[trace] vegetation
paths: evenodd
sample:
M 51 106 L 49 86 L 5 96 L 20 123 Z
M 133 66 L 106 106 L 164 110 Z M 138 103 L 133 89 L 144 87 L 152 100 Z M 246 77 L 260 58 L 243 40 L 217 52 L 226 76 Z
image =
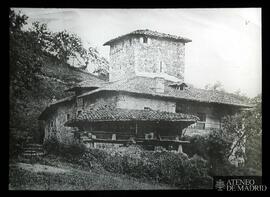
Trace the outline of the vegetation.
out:
M 106 171 L 119 174 L 124 174 L 145 181 L 149 181 L 171 185 L 173 187 L 184 189 L 206 189 L 212 187 L 212 178 L 208 175 L 209 171 L 208 162 L 197 154 L 190 158 L 186 155 L 167 151 L 156 152 L 152 151 L 146 151 L 138 146 L 121 147 L 117 149 L 109 149 L 105 150 L 97 149 L 91 149 L 86 151 L 81 145 L 73 145 L 73 147 L 66 147 L 56 142 L 50 141 L 52 142 L 46 144 L 46 147 L 49 152 L 70 162 L 80 166 L 83 170 L 90 170 L 98 168 L 101 168 Z
M 261 137 L 262 131 L 261 124 L 261 96 L 259 95 L 249 101 L 256 106 L 251 110 L 243 111 L 240 113 L 230 116 L 224 117 L 222 121 L 222 130 L 212 130 L 209 135 L 203 136 L 199 135 L 185 138 L 191 142 L 189 145 L 185 145 L 184 150 L 187 154 L 191 156 L 195 154 L 199 155 L 208 161 L 211 167 L 210 172 L 211 175 L 261 175 Z M 231 164 L 228 160 L 232 161 L 231 157 L 236 160 L 240 158 L 244 158 L 244 163 L 238 168 Z
M 68 162 L 61 160 L 57 157 L 52 155 L 50 156 L 36 161 L 34 165 L 29 164 L 29 162 L 25 161 L 22 163 L 12 164 L 9 169 L 9 189 L 12 190 L 81 190 L 114 190 L 157 189 L 175 189 L 169 186 L 161 184 L 153 183 L 149 181 L 144 181 L 133 178 L 123 175 L 103 171 L 80 169 L 80 166 L 75 164 L 70 166 L 70 162 Z
M 28 30 L 24 29 L 27 23 L 28 17 L 20 13 L 16 13 L 12 10 L 9 11 L 9 32 L 10 38 L 9 42 L 10 46 L 9 50 L 10 68 L 10 129 L 10 150 L 17 148 L 23 143 L 15 143 L 25 141 L 29 137 L 39 138 L 39 132 L 38 117 L 45 108 L 52 100 L 62 98 L 70 95 L 70 93 L 62 91 L 77 83 L 88 79 L 89 75 L 85 72 L 81 72 L 82 68 L 75 68 L 70 60 L 74 59 L 80 59 L 80 63 L 81 67 L 87 66 L 87 62 L 95 61 L 100 63 L 98 67 L 102 72 L 102 77 L 107 74 L 102 70 L 107 68 L 108 63 L 104 58 L 100 56 L 98 52 L 91 48 L 87 49 L 83 47 L 81 39 L 76 35 L 66 31 L 56 32 L 49 31 L 46 24 L 42 24 L 35 22 Z M 12 151 L 9 156 L 16 156 L 16 151 Z
M 125 174 L 134 177 L 168 184 L 183 189 L 212 187 L 211 176 L 218 175 L 259 175 L 261 171 L 261 95 L 252 99 L 244 98 L 255 105 L 253 110 L 240 113 L 233 116 L 228 116 L 223 119 L 223 126 L 221 130 L 213 130 L 208 136 L 195 136 L 187 139 L 192 142 L 183 149 L 189 156 L 165 151 L 159 152 L 143 151 L 133 146 L 117 152 L 92 149 L 87 152 L 81 144 L 68 147 L 61 145 L 56 141 L 50 141 L 45 144 L 46 151 L 64 159 L 69 162 L 90 170 L 98 166 L 110 172 Z M 27 23 L 27 16 L 15 13 L 11 9 L 9 15 L 10 23 L 10 47 L 9 51 L 10 59 L 10 126 L 11 130 L 10 137 L 10 157 L 15 157 L 22 151 L 22 145 L 29 136 L 33 136 L 39 130 L 37 118 L 43 109 L 54 99 L 58 99 L 69 95 L 64 89 L 87 78 L 86 76 L 74 68 L 73 60 L 77 61 L 82 69 L 91 64 L 99 65 L 95 71 L 106 78 L 108 62 L 100 56 L 94 48 L 85 49 L 80 38 L 76 35 L 66 31 L 56 32 L 50 32 L 45 24 L 36 23 L 28 30 L 22 30 Z M 52 180 L 56 182 L 63 177 L 63 184 L 78 186 L 82 183 L 77 182 L 81 176 L 87 179 L 83 174 L 77 174 L 75 180 L 69 175 L 61 176 L 55 175 Z M 39 182 L 42 176 L 16 169 L 10 176 L 14 179 L 23 179 L 23 175 Z M 244 166 L 238 167 L 231 165 L 228 161 L 232 156 L 237 159 L 243 157 L 245 161 Z M 222 84 L 218 82 L 212 86 L 208 85 L 206 89 L 223 91 Z M 14 180 L 14 182 L 23 182 L 23 180 Z M 245 146 L 245 151 L 241 148 Z

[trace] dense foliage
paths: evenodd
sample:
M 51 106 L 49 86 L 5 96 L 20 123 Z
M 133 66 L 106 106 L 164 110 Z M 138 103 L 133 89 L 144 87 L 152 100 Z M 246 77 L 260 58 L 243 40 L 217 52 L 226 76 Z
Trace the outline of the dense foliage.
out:
M 249 101 L 255 106 L 250 110 L 246 110 L 232 116 L 227 116 L 222 119 L 222 130 L 212 130 L 208 135 L 200 136 L 202 135 L 188 136 L 184 137 L 192 143 L 184 146 L 184 151 L 190 156 L 197 154 L 209 161 L 210 167 L 210 175 L 261 175 L 261 161 L 262 157 L 261 142 L 262 124 L 261 120 L 262 116 L 261 111 L 261 95 L 257 96 Z M 237 159 L 242 158 L 244 161 L 241 166 L 237 168 L 230 163 L 231 158 Z
M 36 22 L 32 24 L 29 29 L 26 29 L 27 21 L 28 17 L 20 13 L 17 13 L 11 9 L 9 13 L 9 48 L 10 70 L 9 74 L 10 78 L 10 101 L 10 138 L 10 150 L 18 146 L 14 144 L 17 141 L 24 141 L 29 136 L 34 137 L 41 133 L 39 130 L 38 117 L 45 108 L 52 100 L 62 98 L 70 95 L 70 93 L 63 91 L 74 84 L 87 79 L 87 74 L 80 72 L 70 64 L 70 59 L 75 58 L 82 58 L 81 64 L 85 66 L 87 61 L 93 60 L 103 62 L 100 66 L 108 64 L 98 53 L 91 54 L 92 51 L 83 48 L 81 39 L 76 35 L 66 31 L 56 32 L 49 31 L 46 24 L 41 24 Z
M 154 182 L 165 183 L 183 189 L 206 189 L 212 187 L 212 179 L 208 174 L 208 170 L 209 170 L 207 161 L 196 155 L 190 158 L 187 155 L 165 151 L 158 152 L 152 151 L 147 151 L 143 150 L 139 147 L 133 146 L 123 147 L 116 150 L 114 149 L 109 150 L 91 149 L 82 154 L 78 154 L 73 151 L 73 159 L 71 153 L 67 154 L 71 149 L 62 148 L 62 150 L 57 153 L 62 152 L 61 157 L 66 157 L 70 162 L 74 162 L 88 169 L 90 169 L 96 166 L 100 166 L 110 172 L 122 174 L 126 174 L 133 177 L 145 180 L 150 180 Z M 79 146 L 73 148 L 82 150 Z

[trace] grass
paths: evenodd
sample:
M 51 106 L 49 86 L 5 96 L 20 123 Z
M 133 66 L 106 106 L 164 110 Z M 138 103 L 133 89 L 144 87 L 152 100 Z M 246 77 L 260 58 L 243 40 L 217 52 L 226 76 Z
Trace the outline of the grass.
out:
M 45 157 L 45 158 L 31 164 L 30 160 L 21 160 L 20 163 L 16 162 L 10 164 L 9 173 L 9 179 L 10 183 L 9 186 L 10 190 L 142 190 L 171 189 L 175 189 L 169 186 L 150 182 L 148 182 L 137 179 L 124 175 L 113 173 L 108 172 L 100 169 L 87 170 L 78 168 L 75 166 L 63 161 L 59 160 L 59 158 Z M 44 169 L 51 169 L 53 165 L 53 171 L 47 170 L 36 170 L 41 167 Z M 30 170 L 25 167 L 27 166 L 32 168 Z M 66 170 L 66 173 L 61 172 L 62 170 Z M 56 172 L 58 168 L 60 172 Z M 38 163 L 43 165 L 37 165 Z

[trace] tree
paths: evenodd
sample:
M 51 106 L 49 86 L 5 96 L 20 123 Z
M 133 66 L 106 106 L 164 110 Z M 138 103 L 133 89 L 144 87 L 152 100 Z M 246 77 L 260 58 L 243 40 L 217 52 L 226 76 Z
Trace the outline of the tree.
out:
M 36 37 L 32 33 L 28 31 L 24 31 L 23 28 L 27 23 L 27 16 L 20 13 L 15 13 L 12 9 L 9 12 L 9 60 L 10 60 L 9 64 L 10 72 L 9 70 L 10 88 L 10 100 L 10 123 L 10 156 L 16 154 L 15 148 L 16 150 L 18 148 L 16 142 L 21 143 L 23 138 L 26 138 L 32 132 L 31 129 L 34 124 L 30 125 L 29 122 L 33 122 L 32 117 L 33 113 L 30 113 L 29 109 L 29 105 L 30 101 L 29 96 L 37 93 L 39 85 L 39 80 L 38 76 L 44 63 L 42 54 L 41 45 L 36 42 Z
M 207 90 L 220 91 L 225 92 L 225 91 L 221 82 L 219 81 L 215 82 L 213 85 L 209 84 L 205 85 L 205 89 Z
M 257 145 L 261 143 L 259 141 L 262 131 L 262 122 L 261 117 L 262 119 L 261 110 L 261 95 L 258 96 L 250 100 L 250 104 L 253 104 L 254 106 L 252 109 L 243 111 L 239 113 L 232 116 L 228 116 L 223 118 L 223 131 L 231 135 L 234 140 L 234 142 L 228 154 L 228 158 L 232 157 L 236 158 L 238 157 L 242 157 L 250 164 L 250 153 L 244 150 L 251 150 L 253 149 L 247 146 L 247 145 L 251 146 L 255 146 L 258 149 Z M 261 150 L 253 150 L 257 152 L 261 152 Z M 256 143 L 254 145 L 250 142 Z M 254 138 L 256 139 L 255 142 Z M 249 157 L 246 156 L 249 155 Z
M 51 52 L 56 54 L 56 57 L 60 60 L 66 62 L 68 62 L 69 59 L 74 58 L 81 62 L 81 60 L 83 60 L 85 65 L 87 61 L 87 52 L 85 48 L 83 46 L 82 41 L 76 34 L 72 34 L 66 31 L 66 30 L 64 31 L 58 32 L 53 34 L 52 45 L 50 49 Z
M 19 98 L 23 98 L 23 92 L 29 90 L 33 90 L 35 85 L 37 84 L 38 78 L 36 74 L 40 73 L 40 69 L 43 64 L 41 52 L 41 47 L 36 41 L 34 37 L 31 32 L 25 31 L 22 30 L 22 27 L 27 24 L 27 15 L 16 14 L 13 10 L 10 10 L 9 16 L 10 28 L 10 43 L 9 41 L 10 46 L 9 50 L 10 66 L 10 89 L 13 97 Z

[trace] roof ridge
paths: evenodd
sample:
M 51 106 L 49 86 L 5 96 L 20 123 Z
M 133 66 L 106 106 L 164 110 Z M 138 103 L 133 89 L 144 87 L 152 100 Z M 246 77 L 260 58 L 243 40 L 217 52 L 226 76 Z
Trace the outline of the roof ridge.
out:
M 169 39 L 178 40 L 182 40 L 184 42 L 189 42 L 193 41 L 191 39 L 176 35 L 169 34 L 160 32 L 147 29 L 138 29 L 140 30 L 135 30 L 129 33 L 127 33 L 112 39 L 103 44 L 105 47 L 105 45 L 109 45 L 113 42 L 121 39 L 130 35 L 137 35 L 135 34 L 141 35 L 145 35 L 149 36 L 165 38 Z

